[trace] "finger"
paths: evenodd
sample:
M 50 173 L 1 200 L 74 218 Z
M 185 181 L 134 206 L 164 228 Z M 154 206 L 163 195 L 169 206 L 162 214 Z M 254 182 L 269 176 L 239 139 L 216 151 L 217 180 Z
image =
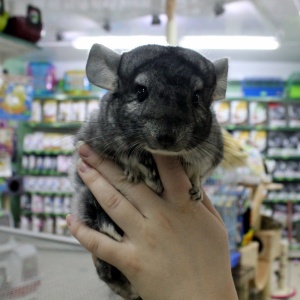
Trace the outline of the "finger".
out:
M 97 200 L 101 206 L 104 210 L 121 229 L 128 235 L 130 235 L 137 231 L 138 227 L 142 225 L 144 218 L 142 214 L 120 193 L 98 172 L 92 168 L 80 159 L 79 158 L 78 165 L 78 173 L 81 178 Z
M 100 172 L 104 178 L 129 200 L 133 203 L 133 204 L 144 216 L 148 216 L 149 210 L 155 203 L 158 199 L 157 195 L 147 186 L 143 182 L 137 183 L 129 183 L 124 174 L 124 172 L 116 163 L 109 159 L 105 159 L 96 153 L 86 144 L 80 142 L 77 148 L 79 154 L 81 158 L 91 166 Z M 144 201 L 142 200 L 150 197 L 151 201 Z
M 123 260 L 122 254 L 124 253 L 124 244 L 116 241 L 104 234 L 94 230 L 88 227 L 81 222 L 73 215 L 67 215 L 66 219 L 70 231 L 73 236 L 79 241 L 81 245 L 85 247 L 92 255 L 95 264 L 96 258 L 103 260 L 117 267 L 119 261 Z
M 154 155 L 154 156 L 162 183 L 164 188 L 164 193 L 168 201 L 178 204 L 178 200 L 181 204 L 182 203 L 190 200 L 189 191 L 192 186 L 188 177 L 186 174 L 178 157 L 172 156 Z
M 220 221 L 223 226 L 225 226 L 225 225 L 220 215 L 215 208 L 209 198 L 205 192 L 203 192 L 203 197 L 204 195 L 203 201 L 201 202 L 206 208 L 208 210 Z

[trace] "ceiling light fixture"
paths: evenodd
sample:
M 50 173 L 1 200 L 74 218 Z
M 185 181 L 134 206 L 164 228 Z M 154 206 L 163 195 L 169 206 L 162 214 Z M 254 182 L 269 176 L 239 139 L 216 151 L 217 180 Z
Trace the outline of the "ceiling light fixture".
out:
M 216 16 L 218 16 L 222 15 L 225 11 L 224 5 L 224 1 L 217 1 L 215 4 L 214 8 L 214 12 Z
M 103 25 L 103 29 L 108 32 L 112 31 L 111 30 L 111 26 L 109 21 L 107 20 L 106 20 Z
M 153 15 L 152 16 L 152 20 L 151 25 L 160 25 L 161 23 L 161 21 L 159 15 L 155 14 Z
M 274 50 L 279 47 L 279 43 L 275 37 L 269 36 L 186 36 L 181 39 L 179 44 L 183 47 L 200 50 L 200 49 L 233 50 Z
M 180 46 L 197 50 L 209 49 L 222 50 L 274 50 L 279 47 L 279 43 L 275 37 L 269 36 L 183 36 L 179 42 L 179 46 Z M 146 36 L 142 35 L 140 36 L 84 36 L 76 38 L 72 43 L 73 47 L 80 49 L 90 49 L 94 43 L 98 43 L 115 50 L 129 50 L 142 45 L 149 44 L 167 45 L 166 36 Z

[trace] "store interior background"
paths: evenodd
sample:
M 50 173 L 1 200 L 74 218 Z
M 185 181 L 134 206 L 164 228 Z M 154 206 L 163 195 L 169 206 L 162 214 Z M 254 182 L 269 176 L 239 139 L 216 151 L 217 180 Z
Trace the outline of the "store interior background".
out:
M 242 0 L 214 0 L 210 1 L 200 0 L 178 0 L 176 6 L 176 18 L 178 37 L 178 42 L 184 35 L 237 35 L 274 36 L 280 41 L 280 48 L 271 51 L 223 50 L 204 50 L 200 52 L 211 59 L 226 57 L 230 59 L 229 79 L 241 79 L 251 76 L 278 76 L 285 79 L 300 66 L 300 35 L 299 0 Z M 56 66 L 58 78 L 62 76 L 63 72 L 71 66 L 75 68 L 84 68 L 88 51 L 75 49 L 72 45 L 72 40 L 79 36 L 138 35 L 165 35 L 165 28 L 167 20 L 165 13 L 165 0 L 139 1 L 114 0 L 108 1 L 81 1 L 77 0 L 63 1 L 56 0 L 50 1 L 22 1 L 10 0 L 7 4 L 16 15 L 24 15 L 28 2 L 42 9 L 45 35 L 39 43 L 42 51 L 32 52 L 22 57 L 24 61 L 40 59 L 52 61 Z M 159 15 L 161 25 L 151 25 L 153 15 Z M 224 5 L 224 13 L 216 15 L 216 4 Z M 110 28 L 109 32 L 104 28 L 107 21 Z
M 229 81 L 240 81 L 246 78 L 279 78 L 286 82 L 292 74 L 300 71 L 300 0 L 177 0 L 175 15 L 178 45 L 185 36 L 204 36 L 208 35 L 229 36 L 272 36 L 280 43 L 276 50 L 258 50 L 202 49 L 201 43 L 195 49 L 212 61 L 224 57 L 229 57 Z M 84 36 L 98 36 L 102 37 L 113 36 L 165 36 L 167 21 L 165 0 L 151 0 L 147 1 L 127 0 L 67 0 L 5 0 L 5 6 L 10 13 L 16 15 L 25 15 L 28 3 L 42 10 L 43 36 L 36 44 L 40 49 L 33 48 L 23 54 L 14 55 L 13 49 L 7 49 L 1 46 L 2 41 L 0 35 L 0 69 L 7 69 L 11 75 L 24 75 L 29 61 L 49 61 L 54 65 L 57 79 L 61 79 L 67 70 L 84 70 L 88 54 L 88 49 L 77 49 L 72 45 L 76 38 Z M 89 299 L 119 299 L 110 293 L 104 285 L 99 284 L 88 254 L 74 242 L 61 237 L 56 237 L 52 240 L 42 239 L 36 236 L 15 235 L 18 241 L 35 245 L 41 252 L 43 256 L 39 261 L 42 278 L 39 288 L 33 295 L 32 299 Z M 295 286 L 300 282 L 299 257 L 299 250 L 296 259 L 289 263 L 286 278 L 288 285 Z M 246 294 L 248 287 L 243 287 L 240 300 L 249 299 Z M 271 281 L 272 291 L 277 284 L 273 271 Z M 270 299 L 268 295 L 260 295 L 251 299 Z M 155 15 L 159 17 L 159 24 L 152 24 Z M 300 300 L 299 290 L 298 295 L 290 299 Z M 278 268 L 278 256 L 276 264 L 273 268 Z M 70 273 L 66 273 L 66 269 L 75 271 Z M 128 50 L 119 48 L 115 51 Z M 57 287 L 54 292 L 53 283 Z M 24 296 L 19 299 L 28 299 Z

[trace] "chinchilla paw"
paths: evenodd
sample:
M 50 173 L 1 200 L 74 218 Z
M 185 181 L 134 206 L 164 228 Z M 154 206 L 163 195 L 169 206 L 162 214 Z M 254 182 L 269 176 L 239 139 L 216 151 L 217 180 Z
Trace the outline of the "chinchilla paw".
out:
M 124 172 L 124 174 L 127 178 L 128 182 L 134 183 L 138 183 L 140 181 L 140 177 L 141 177 L 139 172 L 135 172 L 132 170 L 126 169 Z
M 201 189 L 194 186 L 189 190 L 190 196 L 191 194 L 191 199 L 194 201 L 202 201 L 203 199 L 203 191 Z

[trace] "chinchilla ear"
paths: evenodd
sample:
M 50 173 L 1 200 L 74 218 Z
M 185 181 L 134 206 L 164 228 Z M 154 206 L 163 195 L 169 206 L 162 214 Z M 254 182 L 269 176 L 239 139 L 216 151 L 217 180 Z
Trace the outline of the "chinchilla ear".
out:
M 97 86 L 111 91 L 115 89 L 117 85 L 118 76 L 117 73 L 118 67 L 120 60 L 121 55 L 120 55 L 108 48 L 102 45 L 98 44 L 94 44 L 90 50 L 87 62 L 86 69 L 86 73 L 88 78 L 91 83 Z
M 213 96 L 213 101 L 225 99 L 225 97 L 227 86 L 228 66 L 228 60 L 227 58 L 223 58 L 214 62 L 215 71 L 216 71 L 217 80 L 215 90 Z

